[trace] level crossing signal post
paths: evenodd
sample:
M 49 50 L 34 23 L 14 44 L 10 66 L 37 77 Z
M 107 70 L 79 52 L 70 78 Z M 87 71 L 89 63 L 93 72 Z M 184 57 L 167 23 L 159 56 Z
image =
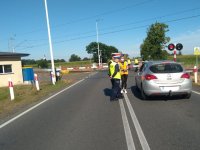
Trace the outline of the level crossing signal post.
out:
M 170 43 L 168 46 L 168 50 L 173 51 L 174 55 L 174 62 L 176 62 L 176 58 L 177 50 L 180 51 L 183 49 L 183 45 L 180 43 L 176 44 Z

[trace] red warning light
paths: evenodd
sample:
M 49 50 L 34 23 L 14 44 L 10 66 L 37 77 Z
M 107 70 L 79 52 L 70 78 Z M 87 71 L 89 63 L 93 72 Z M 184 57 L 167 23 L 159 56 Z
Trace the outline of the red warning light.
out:
M 168 45 L 168 49 L 171 51 L 175 49 L 175 45 L 171 43 L 171 44 Z

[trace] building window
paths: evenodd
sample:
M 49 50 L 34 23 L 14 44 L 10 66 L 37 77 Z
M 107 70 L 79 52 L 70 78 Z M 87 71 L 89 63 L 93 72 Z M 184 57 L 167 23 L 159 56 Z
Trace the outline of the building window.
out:
M 0 65 L 0 73 L 3 73 L 3 65 Z
M 12 65 L 0 65 L 0 74 L 12 73 Z

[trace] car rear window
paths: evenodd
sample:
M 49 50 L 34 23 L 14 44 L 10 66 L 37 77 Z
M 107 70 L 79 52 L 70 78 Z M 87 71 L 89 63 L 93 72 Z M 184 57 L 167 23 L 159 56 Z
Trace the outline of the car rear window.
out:
M 181 65 L 180 64 L 170 63 L 165 63 L 161 64 L 156 64 L 151 66 L 150 68 L 151 72 L 156 73 L 176 73 L 183 72 L 183 69 Z

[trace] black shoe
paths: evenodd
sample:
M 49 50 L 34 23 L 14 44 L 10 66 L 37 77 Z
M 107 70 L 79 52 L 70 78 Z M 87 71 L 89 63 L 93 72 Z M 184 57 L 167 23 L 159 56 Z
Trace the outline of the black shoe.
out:
M 119 99 L 117 98 L 111 98 L 110 101 L 117 101 Z
M 123 95 L 119 94 L 121 95 L 117 96 L 118 99 L 123 99 L 124 98 Z

